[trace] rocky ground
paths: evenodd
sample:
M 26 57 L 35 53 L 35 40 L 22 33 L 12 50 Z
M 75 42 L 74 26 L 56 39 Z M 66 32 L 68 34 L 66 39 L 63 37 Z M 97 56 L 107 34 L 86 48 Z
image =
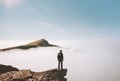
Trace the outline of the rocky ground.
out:
M 59 69 L 54 69 L 50 70 L 41 72 L 34 72 L 30 70 L 21 70 L 11 71 L 3 73 L 0 73 L 0 81 L 67 81 L 67 79 L 63 76 L 66 76 L 67 70 L 68 69 L 57 70 Z

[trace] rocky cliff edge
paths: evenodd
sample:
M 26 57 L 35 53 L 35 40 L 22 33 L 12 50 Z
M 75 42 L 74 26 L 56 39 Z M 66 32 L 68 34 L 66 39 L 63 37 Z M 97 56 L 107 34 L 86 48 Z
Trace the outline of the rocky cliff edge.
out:
M 67 71 L 67 69 L 57 70 L 59 69 L 51 69 L 51 70 L 40 72 L 34 72 L 30 70 L 25 70 L 13 71 L 2 73 L 0 75 L 0 81 L 67 81 L 67 79 L 65 78 Z

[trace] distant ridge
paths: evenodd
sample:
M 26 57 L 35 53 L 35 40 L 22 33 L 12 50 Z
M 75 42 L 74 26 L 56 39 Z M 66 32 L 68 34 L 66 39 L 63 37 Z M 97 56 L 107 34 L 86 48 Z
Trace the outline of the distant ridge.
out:
M 38 40 L 33 42 L 23 45 L 12 47 L 1 49 L 0 50 L 1 51 L 5 51 L 15 49 L 27 49 L 39 47 L 59 47 L 59 46 L 51 44 L 48 44 L 50 43 L 46 40 L 44 39 L 40 39 Z

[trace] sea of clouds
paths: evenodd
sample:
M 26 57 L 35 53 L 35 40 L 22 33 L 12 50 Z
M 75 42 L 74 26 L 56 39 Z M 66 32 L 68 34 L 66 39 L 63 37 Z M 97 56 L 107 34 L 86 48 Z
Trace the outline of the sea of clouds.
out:
M 67 68 L 68 70 L 67 77 L 68 81 L 120 81 L 120 41 L 102 41 L 84 40 L 74 40 L 70 41 L 50 41 L 62 47 L 59 48 L 53 47 L 42 47 L 34 48 L 27 50 L 18 50 L 18 49 L 2 52 L 0 52 L 0 64 L 11 65 L 20 69 L 30 69 L 33 71 L 43 71 L 45 70 L 57 68 L 58 64 L 57 59 L 57 53 L 58 53 L 60 49 L 62 49 L 64 54 L 64 68 Z M 27 41 L 22 42 L 20 41 L 15 42 L 9 41 L 1 41 L 0 44 L 0 48 L 8 47 L 16 45 L 20 45 L 29 42 Z

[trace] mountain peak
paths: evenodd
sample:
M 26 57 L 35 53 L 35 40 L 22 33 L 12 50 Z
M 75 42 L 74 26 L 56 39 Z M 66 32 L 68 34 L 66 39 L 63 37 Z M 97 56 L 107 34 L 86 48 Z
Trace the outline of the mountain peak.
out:
M 14 49 L 27 49 L 39 47 L 59 47 L 56 45 L 50 44 L 47 40 L 43 39 L 39 39 L 39 40 L 31 42 L 27 44 L 19 46 L 12 47 L 1 49 L 0 50 L 0 51 L 4 51 Z
M 40 39 L 38 40 L 27 44 L 27 46 L 34 46 L 47 47 L 51 46 L 55 46 L 57 45 L 48 44 L 50 43 L 46 40 L 44 39 Z

